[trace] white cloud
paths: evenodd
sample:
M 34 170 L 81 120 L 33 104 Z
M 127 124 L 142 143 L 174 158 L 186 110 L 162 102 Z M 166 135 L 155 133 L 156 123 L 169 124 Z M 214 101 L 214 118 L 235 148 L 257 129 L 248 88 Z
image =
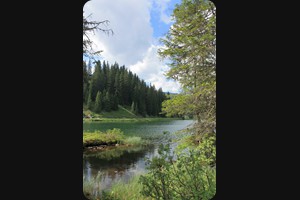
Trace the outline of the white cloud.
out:
M 151 43 L 153 30 L 150 24 L 150 3 L 146 0 L 116 0 L 112 1 L 102 0 L 93 0 L 85 4 L 84 9 L 87 14 L 92 13 L 91 19 L 98 21 L 109 20 L 110 22 L 108 27 L 113 30 L 114 34 L 110 36 L 105 35 L 103 32 L 98 32 L 91 37 L 95 42 L 99 50 L 103 50 L 102 56 L 107 60 L 116 61 L 120 64 L 130 65 L 143 58 L 145 52 Z
M 172 21 L 170 16 L 166 14 L 167 8 L 168 8 L 168 4 L 169 4 L 171 0 L 154 0 L 153 2 L 155 3 L 156 7 L 156 9 L 158 9 L 160 13 L 160 20 L 166 24 L 170 24 Z
M 180 86 L 179 84 L 175 82 L 170 80 L 166 80 L 164 73 L 170 68 L 162 62 L 157 55 L 157 50 L 162 46 L 159 46 L 151 45 L 148 49 L 146 54 L 143 60 L 137 62 L 136 64 L 129 66 L 129 69 L 134 73 L 135 73 L 141 78 L 145 80 L 153 85 L 155 85 L 156 89 L 160 88 L 160 87 L 166 92 L 175 92 L 175 93 L 179 92 L 179 88 Z
M 124 65 L 131 70 L 148 83 L 155 84 L 156 88 L 162 87 L 163 91 L 178 92 L 180 85 L 171 81 L 167 81 L 163 74 L 162 69 L 167 67 L 159 59 L 157 53 L 158 46 L 154 44 L 158 42 L 153 38 L 153 29 L 150 20 L 150 13 L 154 3 L 155 2 L 159 9 L 161 14 L 160 16 L 163 21 L 168 22 L 169 19 L 163 14 L 167 7 L 167 3 L 171 0 L 116 0 L 112 1 L 102 0 L 93 0 L 86 3 L 84 7 L 85 17 L 92 13 L 90 20 L 98 21 L 109 20 L 110 22 L 107 27 L 103 26 L 101 28 L 109 28 L 113 30 L 114 34 L 111 36 L 99 31 L 89 37 L 95 42 L 95 50 L 103 50 L 100 57 L 112 64 L 116 61 L 120 66 Z
M 150 79 L 149 79 L 152 85 L 156 85 L 155 86 L 156 89 L 161 88 L 163 88 L 163 91 L 166 92 L 175 93 L 179 93 L 180 91 L 180 87 L 179 83 L 169 80 L 167 80 L 161 76 L 152 74 Z

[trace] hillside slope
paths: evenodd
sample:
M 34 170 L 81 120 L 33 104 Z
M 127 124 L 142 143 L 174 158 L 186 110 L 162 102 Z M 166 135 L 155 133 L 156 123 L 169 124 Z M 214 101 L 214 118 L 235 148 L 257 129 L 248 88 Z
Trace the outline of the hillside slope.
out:
M 139 118 L 141 117 L 135 114 L 130 111 L 130 108 L 128 108 L 118 105 L 119 109 L 116 111 L 106 112 L 104 111 L 99 114 L 93 112 L 85 108 L 83 108 L 83 117 L 85 118 L 89 118 L 91 116 L 93 118 Z

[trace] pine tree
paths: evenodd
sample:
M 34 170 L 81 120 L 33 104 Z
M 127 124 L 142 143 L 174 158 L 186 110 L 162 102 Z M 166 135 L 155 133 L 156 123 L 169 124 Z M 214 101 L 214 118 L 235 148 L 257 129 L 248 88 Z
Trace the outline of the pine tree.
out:
M 165 97 L 161 89 L 157 91 L 154 86 L 147 86 L 144 81 L 123 66 L 119 67 L 117 63 L 113 65 L 109 66 L 108 62 L 95 61 L 94 72 L 91 77 L 85 75 L 83 93 L 83 100 L 84 104 L 89 104 L 88 107 L 96 112 L 118 110 L 118 105 L 127 106 L 131 106 L 131 110 L 135 113 L 144 116 L 148 115 L 157 116 L 161 110 L 161 104 Z M 84 70 L 85 74 L 89 74 L 86 69 L 89 68 L 84 64 L 85 69 Z M 100 94 L 100 100 L 97 102 L 98 91 Z M 91 62 L 87 65 L 91 67 Z
M 137 114 L 139 113 L 138 106 L 138 104 L 136 102 L 134 109 L 134 113 Z
M 118 110 L 118 99 L 116 95 L 111 95 L 111 99 L 112 105 L 111 109 L 114 110 Z
M 110 110 L 111 112 L 111 98 L 109 92 L 107 92 L 105 93 L 104 102 L 104 107 L 105 111 L 109 112 Z
M 102 97 L 101 92 L 98 91 L 96 97 L 95 103 L 94 110 L 96 113 L 100 113 L 102 109 L 102 105 L 101 101 Z
M 212 2 L 204 0 L 183 0 L 181 4 L 177 5 L 173 13 L 174 23 L 168 32 L 165 38 L 161 40 L 164 45 L 158 52 L 161 57 L 168 59 L 170 68 L 166 74 L 168 78 L 172 78 L 180 83 L 184 93 L 177 95 L 164 103 L 163 110 L 169 116 L 178 114 L 185 115 L 193 115 L 197 117 L 197 121 L 194 125 L 194 130 L 196 141 L 203 136 L 207 134 L 215 134 L 216 124 L 216 8 Z
M 98 91 L 102 91 L 101 88 L 102 84 L 101 75 L 101 65 L 100 61 L 97 61 L 95 66 L 95 70 L 92 76 L 91 81 L 91 88 L 90 86 L 91 91 L 91 95 L 93 102 L 96 98 L 96 96 Z
M 93 103 L 91 95 L 91 91 L 88 96 L 87 105 L 88 109 L 91 110 L 93 109 Z

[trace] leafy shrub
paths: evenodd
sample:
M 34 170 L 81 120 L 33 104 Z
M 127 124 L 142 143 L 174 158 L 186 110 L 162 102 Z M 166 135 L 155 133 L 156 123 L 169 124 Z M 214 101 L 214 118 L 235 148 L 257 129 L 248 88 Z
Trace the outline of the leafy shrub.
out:
M 214 146 L 215 137 L 209 137 L 200 144 L 198 148 L 177 154 L 177 161 L 170 153 L 170 149 L 169 145 L 160 145 L 158 152 L 160 157 L 155 157 L 151 160 L 148 160 L 148 168 L 149 172 L 147 174 L 140 177 L 139 182 L 143 184 L 142 194 L 149 197 L 166 200 L 172 199 L 191 200 L 209 200 L 215 195 L 216 189 L 216 176 L 215 155 L 215 144 Z

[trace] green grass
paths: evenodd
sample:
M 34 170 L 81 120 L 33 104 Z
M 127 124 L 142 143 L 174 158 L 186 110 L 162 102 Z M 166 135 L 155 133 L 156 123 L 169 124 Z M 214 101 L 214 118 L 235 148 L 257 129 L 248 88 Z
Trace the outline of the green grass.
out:
M 107 112 L 103 111 L 99 114 L 95 113 L 90 110 L 88 110 L 84 105 L 83 110 L 83 115 L 86 116 L 92 116 L 92 118 L 83 118 L 84 123 L 85 122 L 94 121 L 153 121 L 157 120 L 170 119 L 170 118 L 154 117 L 143 117 L 139 115 L 134 115 L 136 114 L 132 113 L 129 106 L 122 106 L 118 105 L 119 109 L 116 111 Z M 174 118 L 172 118 L 172 119 L 176 119 Z
M 83 110 L 83 114 L 86 116 L 92 116 L 94 118 L 141 118 L 141 116 L 136 115 L 130 111 L 130 108 L 121 106 L 119 104 L 119 109 L 117 111 L 113 111 L 107 112 L 103 111 L 99 114 L 95 113 L 90 110 L 89 110 L 84 107 Z
M 83 192 L 85 196 L 86 197 L 91 200 L 100 200 L 98 199 L 105 200 L 154 200 L 153 198 L 144 196 L 140 193 L 142 190 L 142 185 L 143 184 L 139 183 L 139 179 L 140 175 L 137 175 L 130 179 L 127 183 L 122 181 L 117 182 L 113 184 L 110 190 L 108 190 L 100 192 L 100 188 L 99 182 L 101 175 L 99 176 L 98 174 L 98 176 L 90 180 L 89 181 L 84 178 L 83 187 Z M 99 191 L 99 192 L 95 193 L 95 191 Z
M 114 129 L 108 130 L 104 133 L 105 132 L 97 131 L 92 133 L 84 132 L 83 135 L 83 145 L 84 147 L 91 146 L 104 145 L 119 144 L 123 142 L 125 138 L 124 133 L 119 129 Z
M 138 182 L 140 176 L 138 175 L 137 175 L 130 179 L 128 183 L 121 182 L 121 181 L 114 184 L 113 184 L 111 189 L 107 194 L 111 200 L 117 199 L 124 200 L 152 200 L 153 198 L 143 196 L 140 192 L 141 192 L 142 188 L 142 184 Z
M 138 137 L 134 136 L 132 137 L 128 137 L 124 140 L 124 144 L 131 145 L 138 145 L 144 142 L 142 141 L 141 137 Z
M 93 177 L 89 180 L 85 179 L 85 177 L 83 177 L 83 192 L 86 198 L 87 197 L 89 199 L 99 199 L 100 197 L 100 195 L 95 195 L 94 191 L 100 191 L 100 183 L 101 175 L 99 172 L 98 175 L 95 177 Z
M 83 135 L 83 147 L 94 146 L 105 145 L 109 145 L 120 144 L 130 146 L 146 144 L 149 142 L 147 140 L 143 140 L 141 139 L 143 138 L 134 136 L 132 137 L 126 137 L 123 132 L 119 129 L 113 128 L 115 129 L 110 129 L 105 132 L 97 131 L 90 133 L 92 132 L 84 132 Z

